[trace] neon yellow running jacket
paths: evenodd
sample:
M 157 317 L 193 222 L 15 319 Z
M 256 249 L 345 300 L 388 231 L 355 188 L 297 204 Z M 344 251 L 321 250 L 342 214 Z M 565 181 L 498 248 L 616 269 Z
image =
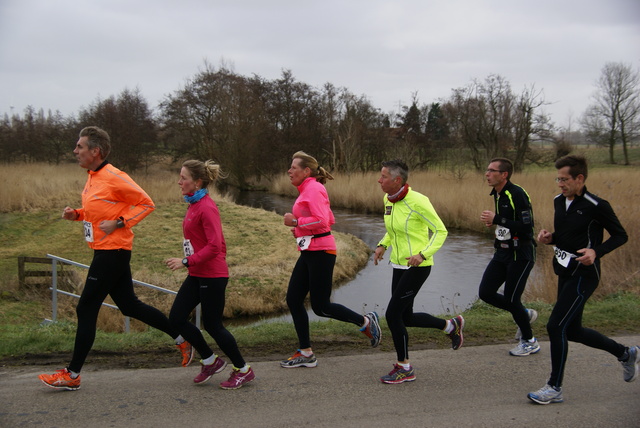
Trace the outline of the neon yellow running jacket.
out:
M 407 257 L 421 253 L 425 259 L 419 266 L 433 266 L 433 256 L 442 246 L 448 234 L 447 229 L 437 214 L 428 197 L 418 192 L 413 191 L 410 186 L 407 195 L 401 200 L 395 203 L 390 202 L 385 193 L 384 200 L 385 207 L 384 220 L 387 232 L 377 245 L 386 247 L 392 246 L 393 250 L 389 259 L 392 264 L 407 266 Z

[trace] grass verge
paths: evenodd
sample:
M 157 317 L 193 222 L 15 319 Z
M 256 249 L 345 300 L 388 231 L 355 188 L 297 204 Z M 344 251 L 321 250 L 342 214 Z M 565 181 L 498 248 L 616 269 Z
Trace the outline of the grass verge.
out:
M 0 322 L 3 326 L 0 336 L 0 364 L 6 366 L 52 364 L 60 365 L 69 362 L 75 335 L 75 324 L 68 321 L 47 325 L 41 325 L 42 318 L 37 315 L 41 309 L 37 302 L 9 301 L 5 297 L 0 314 Z M 178 356 L 170 340 L 164 333 L 148 327 L 145 331 L 123 334 L 98 331 L 95 344 L 88 360 L 89 364 L 99 362 L 102 368 L 113 366 L 133 368 L 175 366 Z M 248 361 L 272 360 L 285 357 L 298 347 L 293 324 L 284 322 L 265 322 L 247 326 L 233 326 L 228 328 L 236 338 L 241 350 Z M 618 293 L 588 303 L 584 312 L 584 325 L 608 335 L 640 334 L 640 296 L 633 293 Z M 377 350 L 370 349 L 366 338 L 352 325 L 333 320 L 311 322 L 311 333 L 314 349 L 318 354 L 331 355 L 343 355 L 364 352 L 393 351 L 393 343 L 385 320 L 381 319 L 383 341 Z M 463 313 L 466 319 L 465 346 L 472 346 L 503 343 L 507 347 L 515 343 L 513 337 L 516 327 L 508 313 L 479 301 Z M 409 328 L 411 350 L 445 348 L 451 346 L 448 337 L 439 331 L 429 329 Z M 539 302 L 531 302 L 526 305 L 539 311 L 539 318 L 533 326 L 536 337 L 542 340 L 547 339 L 545 326 L 553 306 Z M 213 343 L 212 339 L 206 336 L 209 342 Z

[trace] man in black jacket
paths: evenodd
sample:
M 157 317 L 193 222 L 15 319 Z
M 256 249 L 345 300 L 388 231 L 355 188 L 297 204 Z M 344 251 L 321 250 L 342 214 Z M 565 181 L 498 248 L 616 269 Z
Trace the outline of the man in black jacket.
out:
M 518 327 L 516 338 L 520 343 L 508 353 L 514 356 L 526 356 L 539 352 L 540 347 L 532 332 L 531 323 L 539 316 L 535 310 L 525 308 L 521 302 L 521 297 L 525 289 L 528 277 L 535 263 L 535 244 L 533 236 L 534 219 L 530 198 L 524 189 L 510 181 L 513 170 L 512 162 L 504 158 L 496 158 L 491 160 L 485 173 L 487 184 L 492 187 L 491 195 L 494 201 L 495 211 L 489 210 L 482 211 L 480 218 L 487 228 L 495 226 L 494 254 L 483 275 L 479 288 L 479 298 L 496 307 L 510 312 Z M 497 292 L 504 282 L 504 293 Z
M 585 184 L 588 173 L 587 163 L 585 157 L 569 155 L 556 161 L 557 176 L 556 181 L 562 193 L 554 199 L 554 233 L 542 229 L 538 235 L 538 241 L 544 244 L 554 245 L 555 256 L 553 262 L 554 270 L 558 277 L 558 298 L 547 325 L 550 341 L 552 371 L 546 386 L 537 391 L 528 394 L 528 398 L 539 404 L 559 403 L 563 401 L 561 389 L 568 351 L 568 340 L 606 351 L 617 357 L 624 369 L 624 381 L 631 382 L 637 378 L 640 364 L 640 348 L 636 346 L 626 347 L 596 331 L 582 326 L 582 316 L 585 303 L 597 287 L 600 279 L 600 258 L 627 242 L 628 236 L 609 203 L 588 191 Z M 610 236 L 607 240 L 603 240 L 603 230 L 607 230 Z

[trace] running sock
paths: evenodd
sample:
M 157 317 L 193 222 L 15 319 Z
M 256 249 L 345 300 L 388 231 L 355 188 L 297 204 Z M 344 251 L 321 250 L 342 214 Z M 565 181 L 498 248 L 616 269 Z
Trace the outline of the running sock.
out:
M 218 356 L 214 353 L 209 357 L 205 359 L 201 360 L 203 365 L 209 365 L 213 364 L 213 363 L 217 357 Z
M 70 375 L 70 376 L 72 379 L 76 379 L 79 375 L 79 373 L 74 372 L 68 369 L 67 370 Z
M 398 363 L 398 365 L 402 367 L 403 369 L 407 371 L 411 369 L 411 365 L 409 364 Z
M 300 350 L 301 355 L 303 355 L 305 357 L 309 357 L 313 355 L 313 352 L 311 351 L 306 351 Z
M 175 340 L 176 345 L 178 345 L 182 344 L 185 340 L 180 334 Z
M 370 321 L 369 318 L 365 316 L 366 317 L 362 317 L 364 318 L 364 322 L 362 326 L 361 325 L 361 329 L 367 329 L 365 328 L 369 325 Z
M 449 333 L 451 333 L 454 329 L 455 328 L 453 324 L 450 320 L 446 320 L 446 325 L 443 331 L 448 334 Z
M 245 364 L 242 368 L 238 368 L 234 366 L 232 367 L 236 370 L 237 370 L 241 373 L 247 373 L 249 371 L 250 367 L 249 365 Z

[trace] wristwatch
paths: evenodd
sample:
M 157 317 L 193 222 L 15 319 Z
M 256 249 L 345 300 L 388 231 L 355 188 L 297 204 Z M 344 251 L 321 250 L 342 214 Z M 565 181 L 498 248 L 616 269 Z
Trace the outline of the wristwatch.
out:
M 125 226 L 124 219 L 121 215 L 116 221 L 116 228 L 123 228 Z
M 182 259 L 182 264 L 186 267 L 188 268 L 189 266 L 188 260 L 186 257 Z

